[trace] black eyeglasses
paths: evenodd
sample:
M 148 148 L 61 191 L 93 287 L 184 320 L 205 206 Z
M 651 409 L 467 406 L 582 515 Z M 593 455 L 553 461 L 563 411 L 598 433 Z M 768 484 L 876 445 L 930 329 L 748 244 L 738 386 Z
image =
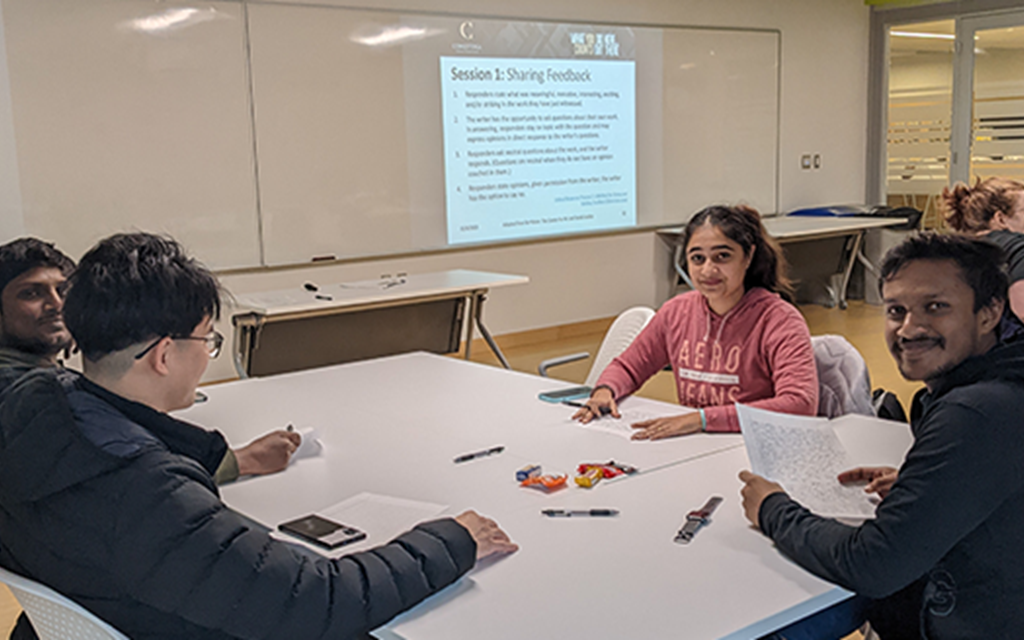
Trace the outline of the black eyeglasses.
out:
M 225 337 L 216 330 L 211 335 L 205 336 L 162 336 L 158 338 L 133 358 L 137 360 L 141 359 L 166 337 L 170 337 L 173 340 L 195 340 L 204 342 L 209 355 L 211 359 L 217 357 L 221 351 Z

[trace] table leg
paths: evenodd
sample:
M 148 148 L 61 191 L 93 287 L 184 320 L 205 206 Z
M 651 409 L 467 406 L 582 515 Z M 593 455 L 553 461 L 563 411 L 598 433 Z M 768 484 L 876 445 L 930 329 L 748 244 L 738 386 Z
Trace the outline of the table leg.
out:
M 695 288 L 692 281 L 681 265 L 681 260 L 684 259 L 683 254 L 684 248 L 681 243 L 677 241 L 674 252 L 673 265 L 675 272 L 691 290 Z M 669 292 L 675 291 L 676 284 L 677 283 L 673 282 Z
M 469 306 L 467 316 L 468 320 L 467 325 L 465 343 L 464 359 L 468 361 L 471 357 L 471 346 L 473 338 L 474 323 L 477 316 L 477 308 L 479 304 L 478 297 L 482 297 L 483 293 L 475 292 L 469 294 Z
M 477 300 L 474 306 L 475 322 L 479 330 L 492 352 L 498 359 L 504 368 L 511 370 L 511 366 L 487 329 L 483 323 L 482 318 L 482 313 L 483 303 L 486 298 L 485 293 L 481 292 L 476 295 Z M 468 344 L 467 346 L 467 359 L 468 357 Z
M 861 246 L 865 232 L 862 230 L 853 235 L 853 246 L 849 254 L 849 258 L 845 267 L 842 282 L 838 294 L 838 303 L 841 309 L 846 309 L 848 305 L 847 300 L 847 290 L 854 266 L 861 252 Z

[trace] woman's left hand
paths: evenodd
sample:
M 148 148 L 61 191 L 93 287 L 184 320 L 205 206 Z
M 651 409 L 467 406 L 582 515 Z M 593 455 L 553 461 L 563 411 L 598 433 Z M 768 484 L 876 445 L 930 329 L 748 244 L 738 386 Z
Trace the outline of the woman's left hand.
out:
M 632 436 L 632 440 L 656 440 L 701 432 L 702 422 L 699 412 L 689 413 L 677 416 L 658 418 L 635 423 L 630 426 L 639 430 Z

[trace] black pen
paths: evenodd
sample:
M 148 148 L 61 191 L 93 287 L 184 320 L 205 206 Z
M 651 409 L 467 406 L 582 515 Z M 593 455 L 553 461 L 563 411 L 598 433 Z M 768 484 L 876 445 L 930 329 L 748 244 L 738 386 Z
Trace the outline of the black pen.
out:
M 619 515 L 619 510 L 603 508 L 601 509 L 578 510 L 556 509 L 546 509 L 541 511 L 542 514 L 549 517 L 610 517 Z
M 455 463 L 460 463 L 500 453 L 504 451 L 505 446 L 496 446 L 489 449 L 461 455 L 453 459 Z
M 587 404 L 575 401 L 569 400 L 563 400 L 561 403 L 565 405 L 581 408 L 587 408 L 593 411 Z M 601 416 L 605 416 L 610 415 L 611 411 L 610 407 L 604 406 L 600 406 L 599 411 Z

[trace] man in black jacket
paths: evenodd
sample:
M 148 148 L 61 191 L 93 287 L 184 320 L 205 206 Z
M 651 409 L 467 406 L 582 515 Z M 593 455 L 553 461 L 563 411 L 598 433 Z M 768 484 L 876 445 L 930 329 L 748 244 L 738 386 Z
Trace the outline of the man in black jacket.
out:
M 1024 556 L 1019 545 L 1024 533 L 1024 439 L 1024 341 L 1007 338 L 1020 327 L 1008 314 L 1004 317 L 1008 285 L 1001 250 L 991 244 L 956 236 L 926 234 L 910 238 L 887 255 L 882 268 L 881 288 L 885 306 L 887 343 L 904 378 L 925 381 L 926 387 L 915 398 L 911 421 L 914 443 L 898 473 L 884 469 L 861 469 L 843 474 L 841 479 L 866 478 L 884 496 L 873 518 L 856 528 L 813 515 L 786 495 L 782 487 L 746 471 L 741 473 L 746 516 L 776 543 L 780 550 L 811 572 L 873 600 L 867 615 L 884 640 L 907 638 L 1019 638 L 1024 631 Z
M 60 366 L 59 356 L 69 351 L 73 342 L 62 316 L 66 284 L 75 267 L 74 262 L 52 244 L 26 236 L 0 246 L 0 393 L 23 374 L 35 369 Z M 217 461 L 215 480 L 220 484 L 235 480 L 241 475 L 259 475 L 278 472 L 285 468 L 300 441 L 300 434 L 276 430 L 236 450 L 230 449 L 220 432 L 193 429 L 182 435 L 204 442 L 196 444 L 216 451 Z
M 386 545 L 335 560 L 317 558 L 290 544 L 275 540 L 221 503 L 211 472 L 216 457 L 184 436 L 194 427 L 167 414 L 191 405 L 200 376 L 223 342 L 212 325 L 220 310 L 219 286 L 212 274 L 185 255 L 175 241 L 146 234 L 126 234 L 105 239 L 85 255 L 72 278 L 64 309 L 65 320 L 84 356 L 84 376 L 56 368 L 33 371 L 12 384 L 0 406 L 0 565 L 49 585 L 85 606 L 133 639 L 355 638 L 452 583 L 483 556 L 517 549 L 495 523 L 472 512 L 422 524 Z

